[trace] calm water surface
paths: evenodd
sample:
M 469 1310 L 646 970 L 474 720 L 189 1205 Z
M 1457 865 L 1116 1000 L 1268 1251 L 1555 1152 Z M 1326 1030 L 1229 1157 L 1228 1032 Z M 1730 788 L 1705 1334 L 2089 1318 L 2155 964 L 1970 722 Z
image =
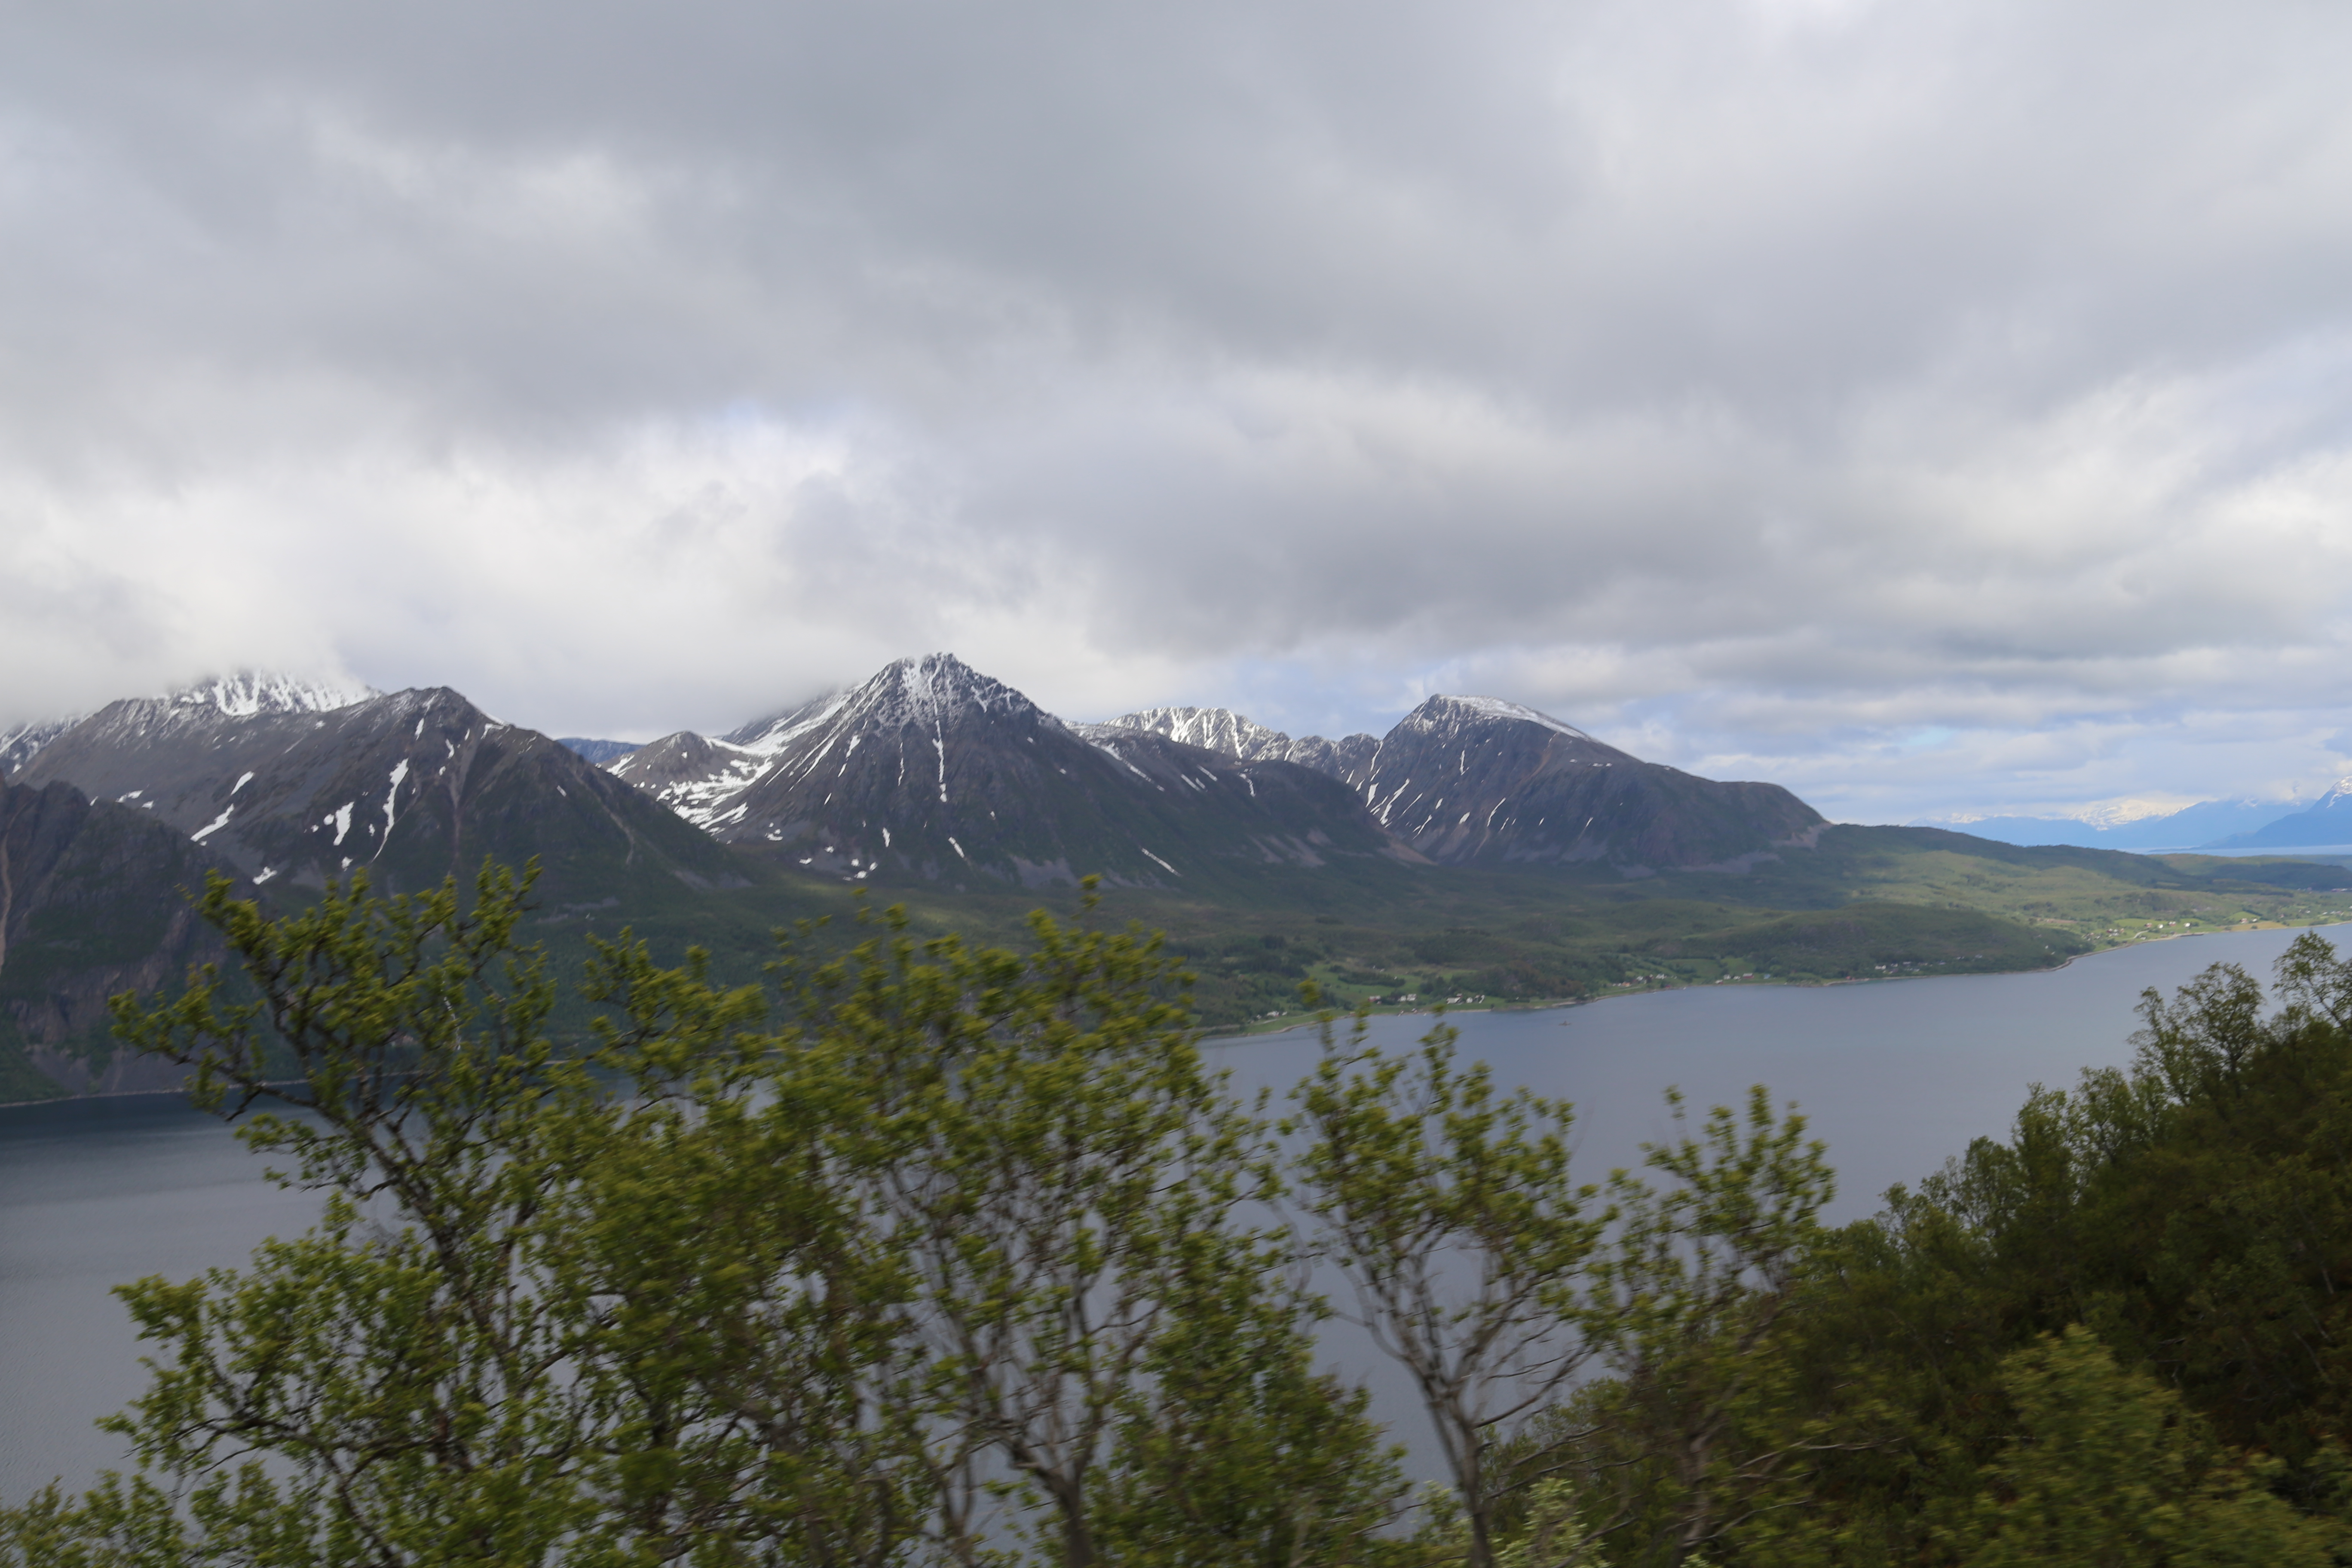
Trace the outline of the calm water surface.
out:
M 2272 963 L 2300 931 L 2277 931 L 2202 935 L 2116 950 L 2039 973 L 1925 978 L 1818 987 L 1709 985 L 1533 1012 L 1453 1014 L 1464 1055 L 1491 1061 L 1499 1079 L 1575 1101 L 1585 1179 L 1601 1180 L 1612 1166 L 1638 1166 L 1643 1144 L 1672 1134 L 1662 1091 L 1676 1085 L 1698 1111 L 1716 1104 L 1743 1105 L 1748 1086 L 1762 1082 L 1780 1103 L 1794 1100 L 1828 1147 L 1840 1181 L 1832 1219 L 1869 1215 L 1890 1184 L 1916 1182 L 1979 1135 L 2004 1135 L 2031 1083 L 2071 1088 L 2082 1068 L 2127 1063 L 2140 993 L 2152 986 L 2168 993 L 2214 962 L 2237 962 L 2268 984 Z M 1306 1072 L 1318 1051 L 1311 1029 L 1219 1043 L 1215 1052 L 1242 1085 L 1286 1089 Z M 1386 1048 L 1410 1045 L 1435 1022 L 1427 1015 L 1375 1018 L 1372 1037 Z M 2341 946 L 2352 940 L 2352 925 L 2320 931 Z
M 1804 1110 L 1841 1174 L 1834 1218 L 1868 1215 L 1887 1184 L 1917 1180 L 1978 1135 L 2003 1133 L 2030 1083 L 2070 1084 L 2082 1067 L 2125 1062 L 2140 991 L 2179 985 L 2210 963 L 2231 960 L 2263 974 L 2296 932 L 2269 931 L 2185 938 L 2099 955 L 2048 973 L 1923 979 L 1822 988 L 1706 986 L 1543 1012 L 1455 1015 L 1465 1053 L 1494 1062 L 1499 1078 L 1576 1100 L 1587 1177 L 1639 1162 L 1641 1144 L 1671 1132 L 1660 1091 L 1677 1084 L 1696 1106 L 1736 1102 L 1758 1081 Z M 168 1096 L 151 1096 L 0 1110 L 0 1500 L 14 1500 L 55 1475 L 79 1484 L 121 1458 L 118 1443 L 90 1425 L 143 1387 L 135 1336 L 110 1286 L 155 1273 L 177 1279 L 243 1261 L 264 1237 L 299 1232 L 319 1210 L 316 1198 L 277 1190 L 226 1128 Z M 1310 1031 L 1218 1043 L 1214 1053 L 1244 1087 L 1286 1088 L 1303 1073 L 1318 1049 Z M 1375 1021 L 1382 1045 L 1408 1045 L 1432 1020 L 1407 1016 Z M 1403 1425 L 1412 1415 L 1381 1389 L 1382 1414 Z

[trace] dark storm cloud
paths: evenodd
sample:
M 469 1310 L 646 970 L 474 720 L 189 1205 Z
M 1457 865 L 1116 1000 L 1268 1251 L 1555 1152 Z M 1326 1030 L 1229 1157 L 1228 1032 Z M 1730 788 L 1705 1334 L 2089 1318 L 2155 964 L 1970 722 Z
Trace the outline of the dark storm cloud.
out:
M 1670 0 L 1596 5 L 100 5 L 16 11 L 0 60 L 0 528 L 15 568 L 0 589 L 0 706 L 71 707 L 221 662 L 341 663 L 375 681 L 451 680 L 522 721 L 575 731 L 721 725 L 899 653 L 948 645 L 1077 715 L 1160 700 L 1234 701 L 1276 723 L 1377 722 L 1428 689 L 1477 687 L 1547 706 L 1685 764 L 1780 778 L 1858 812 L 2291 786 L 2342 766 L 2352 378 L 2352 116 L 2342 106 L 2352 22 L 2323 8 Z

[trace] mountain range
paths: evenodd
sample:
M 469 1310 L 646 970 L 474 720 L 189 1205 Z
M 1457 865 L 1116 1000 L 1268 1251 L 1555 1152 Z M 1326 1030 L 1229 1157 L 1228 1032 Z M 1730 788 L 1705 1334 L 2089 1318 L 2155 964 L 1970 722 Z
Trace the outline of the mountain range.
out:
M 1376 855 L 1448 866 L 1604 866 L 1626 877 L 1733 862 L 1802 844 L 1824 818 L 1777 784 L 1717 783 L 1640 760 L 1535 710 L 1490 698 L 1432 697 L 1381 737 L 1292 739 L 1224 710 L 1155 709 L 1098 724 L 1069 724 L 948 654 L 897 661 L 862 684 L 713 739 L 681 731 L 632 751 L 606 766 L 723 842 L 836 876 L 992 877 L 1027 887 L 1070 881 L 1087 872 L 1146 885 L 1254 863 L 1316 865 L 1331 857 Z
M 1097 873 L 1115 885 L 1157 885 L 1265 865 L 1319 866 L 1331 858 L 1405 855 L 1344 784 L 1293 763 L 1246 762 L 1140 731 L 1073 727 L 948 654 L 897 661 L 857 687 L 756 721 L 716 739 L 679 731 L 611 762 L 608 770 L 721 842 L 823 876 L 1044 887 Z
M 748 979 L 772 952 L 772 932 L 814 915 L 852 913 L 852 891 L 882 887 L 926 929 L 1013 942 L 1040 895 L 1094 875 L 1198 964 L 1202 1016 L 1227 1024 L 1294 1005 L 1302 979 L 1357 995 L 1460 988 L 1556 998 L 1664 973 L 1687 981 L 1762 969 L 1822 977 L 2032 966 L 2116 937 L 2119 921 L 2167 911 L 2210 923 L 2289 904 L 2342 877 L 2334 868 L 2189 868 L 2091 849 L 2020 849 L 1932 829 L 1838 827 L 1780 785 L 1706 779 L 1635 757 L 1544 712 L 1491 697 L 1432 696 L 1381 736 L 1290 737 L 1224 709 L 1164 708 L 1074 724 L 946 653 L 896 661 L 863 682 L 711 737 L 682 731 L 645 745 L 546 736 L 498 720 L 446 687 L 394 692 L 246 674 L 6 732 L 0 798 L 0 1100 L 27 1089 L 132 1087 L 105 1035 L 104 996 L 157 984 L 207 951 L 186 897 L 215 870 L 279 909 L 363 868 L 380 891 L 411 891 L 472 876 L 485 858 L 541 864 L 535 939 L 568 965 L 585 933 L 627 926 L 671 954 L 691 943 L 712 951 L 714 973 Z
M 1221 710 L 1155 710 L 1097 725 L 1067 723 L 950 655 L 898 660 L 858 685 L 710 738 L 682 731 L 642 747 L 551 738 L 503 722 L 444 687 L 396 691 L 246 673 L 8 732 L 0 807 L 0 1100 L 26 1071 L 70 1087 L 124 1087 L 105 1036 L 104 996 L 161 981 L 204 949 L 188 898 L 214 870 L 282 905 L 363 868 L 378 891 L 412 891 L 471 876 L 484 858 L 538 862 L 549 922 L 662 919 L 697 942 L 721 914 L 756 934 L 793 902 L 789 879 L 1018 895 L 1098 875 L 1108 884 L 1234 907 L 1294 886 L 1363 908 L 1412 895 L 1416 869 L 1486 867 L 1635 879 L 1678 868 L 1739 868 L 1819 832 L 1821 817 L 1776 785 L 1717 784 L 1644 763 L 1536 711 L 1486 699 L 1431 699 L 1383 737 L 1293 740 Z M 741 909 L 709 899 L 749 889 Z
M 1202 742 L 1296 758 L 1354 786 L 1382 826 L 1434 863 L 1449 865 L 1561 865 L 1601 861 L 1633 876 L 1661 868 L 1734 867 L 1741 858 L 1809 844 L 1826 820 L 1783 787 L 1767 784 L 1719 783 L 1640 760 L 1536 710 L 1492 698 L 1436 696 L 1423 702 L 1381 739 L 1360 734 L 1334 743 L 1315 736 L 1295 742 L 1223 710 L 1146 710 L 1108 725 L 1165 733 L 1173 715 Z
M 2352 778 L 2340 781 L 2317 801 L 2245 799 L 2203 801 L 2175 812 L 2109 823 L 2055 817 L 1990 816 L 1939 825 L 1979 837 L 2021 846 L 2063 846 L 2158 852 L 2207 851 L 2226 853 L 2257 849 L 2341 849 L 2352 843 L 2352 828 L 2344 804 Z
M 516 863 L 539 856 L 549 895 L 603 890 L 611 879 L 654 874 L 720 880 L 737 875 L 734 859 L 717 845 L 554 741 L 495 720 L 447 688 L 386 693 L 247 675 L 166 695 L 113 702 L 52 735 L 13 773 L 12 783 L 35 787 L 61 784 L 173 829 L 258 887 L 277 881 L 310 889 L 363 867 L 383 891 L 417 890 L 454 875 L 466 879 L 486 854 Z
M 0 790 L 0 1101 L 54 1088 L 116 1089 L 152 1087 L 153 1064 L 118 1055 L 110 1037 L 105 998 L 122 989 L 151 989 L 214 951 L 190 904 L 209 872 L 226 872 L 247 894 L 284 902 L 364 868 L 379 892 L 419 891 L 452 876 L 466 883 L 487 856 L 511 864 L 540 860 L 539 898 L 557 921 L 570 909 L 647 904 L 646 893 L 747 886 L 741 858 L 554 741 L 496 720 L 446 688 L 395 693 L 249 674 L 109 705 L 75 721 L 19 731 L 22 758 Z
M 2208 847 L 2224 850 L 2333 847 L 2341 850 L 2352 846 L 2352 776 L 2340 780 L 2311 805 L 2252 829 L 2229 836 Z

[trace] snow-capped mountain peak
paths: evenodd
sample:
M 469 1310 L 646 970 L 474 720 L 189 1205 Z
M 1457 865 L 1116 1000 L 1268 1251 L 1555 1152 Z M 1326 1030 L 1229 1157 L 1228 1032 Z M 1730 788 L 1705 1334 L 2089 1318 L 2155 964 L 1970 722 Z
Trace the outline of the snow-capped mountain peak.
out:
M 1517 721 L 1538 724 L 1557 733 L 1589 742 L 1594 738 L 1576 727 L 1528 707 L 1493 697 L 1441 695 L 1427 700 L 1411 717 L 1431 724 L 1473 719 Z
M 1041 711 L 1022 693 L 970 668 L 952 654 L 944 652 L 898 660 L 847 694 L 842 706 L 866 723 L 884 727 L 894 725 L 937 726 L 973 710 L 994 716 L 1031 716 Z
M 245 718 L 275 713 L 323 713 L 336 710 L 383 695 L 370 687 L 347 680 L 305 678 L 276 672 L 249 669 L 206 679 L 164 694 L 163 700 L 174 708 L 213 709 L 230 718 Z
M 0 730 L 0 778 L 29 766 L 37 752 L 87 720 L 103 721 L 126 732 L 178 732 L 206 728 L 223 720 L 242 720 L 273 715 L 329 713 L 382 696 L 375 689 L 348 680 L 299 677 L 278 672 L 247 669 L 205 679 L 152 697 L 125 700 L 110 705 L 98 715 L 76 715 Z
M 1045 717 L 1024 694 L 974 670 L 949 652 L 898 659 L 856 687 L 838 690 L 733 731 L 711 743 L 762 758 L 779 755 L 820 730 L 835 724 L 858 730 L 938 729 L 968 711 L 997 716 Z

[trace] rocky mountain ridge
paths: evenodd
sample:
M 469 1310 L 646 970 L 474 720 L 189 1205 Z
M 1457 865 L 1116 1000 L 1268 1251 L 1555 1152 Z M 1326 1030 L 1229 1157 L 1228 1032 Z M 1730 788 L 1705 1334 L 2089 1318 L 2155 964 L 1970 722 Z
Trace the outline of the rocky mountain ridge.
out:
M 1778 785 L 1710 781 L 1633 757 L 1542 711 L 1488 696 L 1431 697 L 1383 736 L 1291 737 L 1224 709 L 1150 709 L 1101 724 L 1069 724 L 948 653 L 898 660 L 859 685 L 779 711 L 713 739 L 684 731 L 642 746 L 551 739 L 496 721 L 446 688 L 396 692 L 247 672 L 159 697 L 118 701 L 41 740 L 14 776 L 25 784 L 65 783 L 174 828 L 255 880 L 311 887 L 362 866 L 402 888 L 468 874 L 479 856 L 542 857 L 559 884 L 594 866 L 724 880 L 732 849 L 824 878 L 1045 886 L 1099 872 L 1116 882 L 1168 885 L 1265 865 L 1314 868 L 1337 857 L 1496 867 L 1592 866 L 1633 878 L 1669 868 L 1739 868 L 1803 842 L 1822 819 Z M 615 754 L 600 769 L 581 753 L 609 746 Z
M 1360 852 L 1451 865 L 1606 865 L 1634 877 L 1670 868 L 1739 868 L 1756 857 L 1810 843 L 1822 816 L 1776 784 L 1717 783 L 1635 758 L 1540 711 L 1493 697 L 1432 697 L 1383 737 L 1292 738 L 1225 709 L 1158 708 L 1096 724 L 1069 724 L 948 654 L 898 661 L 858 687 L 823 697 L 714 739 L 684 731 L 645 745 L 608 767 L 722 841 L 776 852 L 804 869 L 864 880 L 890 867 L 929 879 L 972 867 L 1030 885 L 1069 878 L 1083 867 L 1147 882 L 1181 876 L 1166 847 L 1173 842 L 1231 857 L 1245 843 L 1278 859 L 1346 839 Z M 1186 792 L 1183 812 L 1139 794 L 1138 784 Z M 1297 770 L 1344 787 L 1343 796 L 1267 770 Z M 1239 791 L 1235 804 L 1213 805 L 1211 786 Z
M 1170 734 L 1236 755 L 1282 756 L 1318 769 L 1355 788 L 1381 826 L 1422 856 L 1438 864 L 1561 865 L 1604 861 L 1633 876 L 1669 868 L 1738 868 L 1742 859 L 1806 845 L 1825 819 L 1785 789 L 1769 784 L 1719 783 L 1633 757 L 1549 714 L 1492 696 L 1441 696 L 1427 699 L 1381 738 L 1356 734 L 1338 742 L 1313 736 L 1297 740 L 1223 709 L 1156 709 L 1132 713 L 1088 729 Z
M 1373 736 L 1359 733 L 1334 742 L 1318 735 L 1295 739 L 1223 708 L 1176 707 L 1142 710 L 1101 723 L 1073 725 L 1074 730 L 1090 736 L 1123 730 L 1153 733 L 1244 761 L 1284 761 L 1298 763 L 1355 785 L 1360 784 L 1364 770 L 1380 742 Z

